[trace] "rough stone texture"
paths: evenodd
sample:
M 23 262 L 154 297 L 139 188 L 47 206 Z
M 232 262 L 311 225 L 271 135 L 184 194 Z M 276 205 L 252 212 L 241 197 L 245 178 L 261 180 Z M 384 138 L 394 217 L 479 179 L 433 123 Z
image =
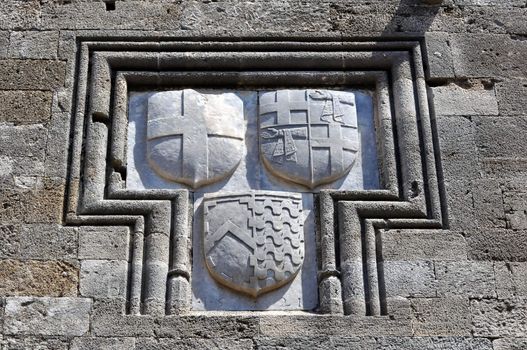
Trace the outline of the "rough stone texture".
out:
M 431 89 L 436 113 L 443 116 L 461 116 L 484 115 L 498 115 L 498 106 L 493 88 L 486 89 L 482 86 L 469 86 L 465 87 L 453 84 L 450 85 L 437 87 Z
M 525 321 L 527 314 L 527 305 L 524 298 L 518 298 L 501 300 L 489 299 L 478 299 L 472 300 L 470 305 L 473 321 L 473 334 L 476 336 L 491 337 L 522 337 L 526 334 L 527 328 Z
M 444 262 L 435 262 L 435 271 L 438 287 L 438 295 L 443 296 L 463 295 L 470 297 L 488 297 L 486 298 L 496 297 L 496 288 L 498 284 L 495 281 L 495 276 L 492 262 L 478 261 L 466 261 Z
M 0 337 L 0 342 L 3 350 L 25 350 L 29 349 L 44 350 L 69 350 L 69 343 L 67 339 L 54 339 L 56 338 L 45 339 L 38 337 L 18 337 L 6 336 L 2 342 Z
M 0 291 L 0 295 L 5 296 L 52 296 L 56 297 L 63 296 L 77 296 L 78 273 L 78 269 L 70 264 L 59 261 L 40 261 L 28 260 L 22 261 L 7 259 L 5 260 L 0 260 Z
M 10 225 L 0 225 L 0 258 L 8 258 L 18 256 L 20 249 L 20 244 L 18 231 L 20 226 Z
M 24 225 L 20 233 L 20 257 L 27 259 L 73 259 L 77 257 L 77 229 L 74 227 L 65 227 L 61 225 L 53 224 L 33 224 L 29 225 Z
M 497 339 L 493 341 L 493 349 L 496 350 L 521 350 L 527 348 L 527 338 L 504 338 L 500 339 Z
M 29 124 L 46 123 L 50 120 L 51 114 L 52 93 L 48 91 L 25 91 L 0 91 L 0 99 L 2 103 L 0 106 L 0 122 L 8 122 L 16 124 Z
M 28 31 L 16 32 L 11 32 L 9 51 L 9 57 L 19 59 L 57 59 L 58 39 L 58 31 Z
M 527 79 L 514 79 L 512 80 L 506 80 L 496 84 L 496 93 L 498 101 L 499 113 L 504 116 L 518 116 L 525 115 L 525 111 L 527 108 Z
M 79 247 L 78 255 L 79 259 L 91 259 L 124 260 L 128 260 L 129 250 L 129 237 L 130 231 L 128 227 L 107 227 L 85 226 L 79 228 Z
M 470 233 L 467 237 L 468 247 L 468 255 L 470 259 L 481 260 L 485 260 L 522 261 L 527 261 L 527 231 L 495 230 L 484 230 L 486 231 Z
M 46 90 L 58 88 L 64 84 L 65 74 L 65 62 L 49 60 L 34 60 L 12 59 L 10 60 L 0 60 L 0 74 L 3 78 L 0 82 L 0 89 L 17 90 Z
M 122 298 L 126 297 L 127 273 L 128 264 L 126 261 L 110 260 L 83 260 L 81 264 L 80 275 L 80 285 L 79 289 L 80 295 L 87 297 L 100 298 Z
M 106 338 L 84 337 L 80 337 L 78 338 L 74 338 L 71 343 L 70 350 L 86 350 L 97 349 L 114 350 L 137 349 L 135 346 L 136 342 L 135 338 Z
M 385 261 L 383 264 L 386 293 L 387 296 L 420 297 L 435 297 L 437 293 L 433 262 L 429 261 Z
M 28 334 L 54 336 L 80 336 L 89 331 L 89 314 L 91 306 L 91 300 L 80 298 L 52 298 L 46 297 L 42 298 L 22 297 L 16 298 L 7 298 L 5 309 L 4 330 L 5 334 L 10 335 L 19 335 Z
M 471 321 L 468 298 L 459 297 L 453 298 L 418 298 L 412 299 L 411 304 L 413 312 L 412 325 L 416 336 L 450 336 L 454 335 L 461 336 L 469 336 L 471 333 Z
M 496 280 L 497 294 L 499 298 L 506 299 L 523 296 L 527 294 L 527 264 L 523 262 L 518 263 L 506 262 L 494 262 L 494 268 L 496 276 Z

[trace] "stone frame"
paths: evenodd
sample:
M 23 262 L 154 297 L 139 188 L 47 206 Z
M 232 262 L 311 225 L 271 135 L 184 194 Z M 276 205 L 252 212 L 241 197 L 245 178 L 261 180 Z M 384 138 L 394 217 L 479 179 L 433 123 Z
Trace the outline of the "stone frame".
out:
M 368 316 L 380 316 L 381 328 L 397 334 L 411 325 L 393 316 L 399 312 L 398 301 L 385 299 L 382 280 L 382 251 L 378 230 L 393 228 L 414 228 L 435 229 L 446 227 L 446 212 L 439 160 L 435 158 L 437 147 L 434 122 L 430 115 L 420 41 L 358 41 L 330 38 L 247 39 L 234 42 L 222 39 L 203 41 L 140 38 L 136 40 L 80 37 L 77 42 L 77 54 L 68 184 L 66 193 L 65 220 L 67 225 L 126 225 L 132 228 L 130 267 L 127 304 L 112 307 L 119 324 L 133 317 L 176 315 L 194 316 L 190 309 L 191 248 L 190 229 L 192 206 L 187 190 L 155 190 L 133 191 L 125 189 L 126 160 L 127 92 L 132 87 L 214 86 L 329 86 L 342 85 L 365 86 L 374 89 L 375 112 L 382 190 L 364 191 L 321 191 L 317 202 L 319 217 L 317 236 L 319 275 L 319 313 L 302 316 L 270 316 L 260 312 L 251 313 L 281 323 L 293 322 L 290 318 L 314 322 L 322 314 L 336 314 L 334 322 L 346 328 L 357 322 L 362 322 L 361 327 L 369 327 Z M 340 319 L 342 314 L 359 317 Z

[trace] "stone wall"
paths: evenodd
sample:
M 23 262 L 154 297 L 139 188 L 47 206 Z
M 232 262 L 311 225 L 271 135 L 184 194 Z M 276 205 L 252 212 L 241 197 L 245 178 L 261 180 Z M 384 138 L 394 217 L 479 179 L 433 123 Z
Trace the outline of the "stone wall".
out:
M 311 348 L 366 349 L 457 349 L 498 350 L 527 348 L 527 117 L 527 2 L 523 0 L 446 0 L 440 5 L 429 5 L 417 0 L 280 1 L 154 0 L 99 1 L 82 0 L 4 0 L 0 4 L 0 344 L 6 349 L 303 349 Z M 75 138 L 73 123 L 78 79 L 79 40 L 82 36 L 84 41 L 105 39 L 123 42 L 137 40 L 234 40 L 240 38 L 312 40 L 415 40 L 421 42 L 441 190 L 445 206 L 442 228 L 384 229 L 381 233 L 386 293 L 391 299 L 389 316 L 359 316 L 247 313 L 237 314 L 205 313 L 198 315 L 117 317 L 125 295 L 132 227 L 113 223 L 93 225 L 73 224 L 67 220 L 69 199 L 77 194 L 69 190 L 72 142 Z

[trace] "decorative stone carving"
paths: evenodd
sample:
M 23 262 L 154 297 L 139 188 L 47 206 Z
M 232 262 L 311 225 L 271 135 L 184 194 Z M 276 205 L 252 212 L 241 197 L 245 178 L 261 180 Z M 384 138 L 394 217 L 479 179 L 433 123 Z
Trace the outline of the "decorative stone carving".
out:
M 278 177 L 313 188 L 321 184 L 332 182 L 344 176 L 353 166 L 359 147 L 359 137 L 354 93 L 325 90 L 279 90 L 259 93 L 259 131 L 261 157 L 267 169 Z
M 203 243 L 206 265 L 211 275 L 220 283 L 228 287 L 255 297 L 261 294 L 275 289 L 294 279 L 304 260 L 304 241 L 302 199 L 300 194 L 282 192 L 248 191 L 248 192 L 217 195 L 205 195 L 203 203 Z
M 210 94 L 200 93 L 191 89 L 161 92 L 151 96 L 148 101 L 147 146 L 147 159 L 152 168 L 161 176 L 167 179 L 185 184 L 195 188 L 218 181 L 226 177 L 234 171 L 240 161 L 243 154 L 244 124 L 243 101 L 233 93 Z

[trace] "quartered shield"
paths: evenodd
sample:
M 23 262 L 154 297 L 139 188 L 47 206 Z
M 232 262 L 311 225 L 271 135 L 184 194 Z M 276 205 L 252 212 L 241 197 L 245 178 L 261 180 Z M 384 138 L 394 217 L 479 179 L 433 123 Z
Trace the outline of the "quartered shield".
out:
M 217 195 L 205 195 L 203 202 L 203 214 L 204 228 L 202 238 L 207 269 L 216 281 L 234 290 L 245 293 L 254 297 L 277 288 L 293 280 L 301 267 L 304 259 L 304 242 L 302 200 L 301 195 L 285 192 L 247 191 L 249 192 Z
M 359 150 L 359 137 L 354 93 L 342 91 L 322 90 L 277 90 L 259 93 L 259 131 L 260 153 L 264 164 L 269 171 L 278 177 L 313 188 L 321 184 L 333 182 L 347 174 L 353 165 Z
M 218 181 L 228 176 L 235 170 L 243 155 L 244 123 L 243 101 L 234 93 L 203 93 L 190 89 L 161 92 L 152 95 L 148 101 L 147 130 L 147 158 L 150 165 L 159 175 L 167 179 L 185 184 L 195 188 Z

